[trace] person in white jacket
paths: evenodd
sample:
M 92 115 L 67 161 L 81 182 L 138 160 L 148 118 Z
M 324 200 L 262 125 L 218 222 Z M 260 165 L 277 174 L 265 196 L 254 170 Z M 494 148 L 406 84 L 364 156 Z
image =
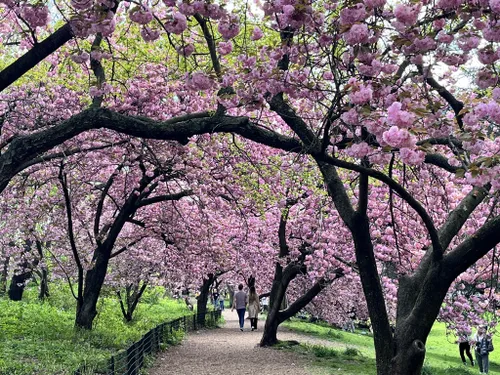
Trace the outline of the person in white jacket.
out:
M 248 309 L 251 326 L 251 330 L 253 331 L 257 329 L 257 325 L 259 310 L 260 312 L 260 306 L 259 297 L 254 286 L 250 287 L 250 292 L 248 298 Z

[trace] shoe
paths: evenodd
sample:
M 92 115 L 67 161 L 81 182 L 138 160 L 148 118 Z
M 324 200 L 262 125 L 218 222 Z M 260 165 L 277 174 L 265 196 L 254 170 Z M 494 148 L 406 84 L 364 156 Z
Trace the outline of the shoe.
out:
M 240 331 L 243 331 L 243 328 L 240 328 Z
M 465 360 L 463 363 L 464 366 L 467 366 L 467 362 Z
M 254 328 L 252 326 L 251 331 L 254 331 Z
M 471 362 L 471 366 L 475 366 L 475 363 L 473 359 Z

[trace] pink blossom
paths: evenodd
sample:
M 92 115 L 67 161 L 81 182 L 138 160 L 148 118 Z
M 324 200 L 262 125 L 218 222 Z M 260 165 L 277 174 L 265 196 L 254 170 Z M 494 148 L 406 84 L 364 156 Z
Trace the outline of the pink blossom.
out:
M 254 27 L 252 34 L 250 38 L 250 39 L 256 41 L 254 40 L 259 40 L 263 37 L 263 33 L 261 29 L 258 27 Z
M 73 55 L 70 56 L 71 60 L 78 64 L 82 64 L 89 60 L 90 56 L 87 52 L 83 51 L 82 50 L 79 54 Z
M 394 10 L 394 15 L 399 22 L 406 26 L 413 26 L 416 22 L 420 9 L 420 5 L 416 5 L 412 6 L 401 4 L 397 4 Z
M 93 0 L 71 0 L 71 6 L 76 9 L 79 10 L 83 10 L 91 8 L 93 4 Z
M 213 84 L 212 80 L 203 73 L 199 72 L 196 72 L 191 74 L 191 76 L 188 80 L 188 85 L 195 90 L 207 90 L 211 88 Z
M 491 11 L 494 13 L 500 14 L 500 0 L 489 0 L 489 3 Z
M 229 19 L 224 20 L 219 23 L 218 30 L 221 34 L 224 39 L 228 40 L 232 38 L 233 38 L 239 34 L 240 30 L 238 23 L 238 19 L 236 17 L 232 17 Z
M 165 26 L 166 30 L 175 34 L 181 34 L 187 27 L 187 19 L 185 15 L 179 12 L 174 12 L 171 17 L 169 21 L 165 23 Z
M 366 24 L 354 24 L 343 36 L 347 44 L 351 45 L 368 42 L 367 41 L 368 37 L 368 28 Z
M 232 42 L 230 41 L 226 41 L 228 42 L 219 42 L 218 47 L 218 52 L 223 56 L 228 54 L 232 52 L 233 48 Z
M 153 16 L 151 12 L 147 9 L 144 9 L 136 7 L 129 12 L 129 16 L 130 20 L 139 24 L 143 25 L 147 24 L 153 20 Z
M 188 44 L 176 48 L 177 52 L 181 55 L 187 57 L 191 55 L 194 51 L 195 49 L 193 44 Z
M 141 35 L 144 40 L 144 41 L 148 42 L 153 41 L 159 38 L 160 33 L 159 30 L 157 30 L 144 26 L 141 30 Z
M 365 104 L 371 101 L 373 92 L 370 86 L 360 86 L 358 90 L 354 92 L 353 92 L 349 95 L 350 101 L 354 104 L 358 104 L 360 105 Z
M 353 24 L 357 22 L 363 21 L 367 16 L 367 11 L 366 13 L 365 6 L 361 3 L 359 3 L 354 6 L 349 8 L 345 8 L 341 10 L 340 15 L 340 25 L 348 25 Z
M 21 14 L 23 18 L 24 18 L 31 28 L 41 27 L 45 26 L 48 22 L 49 15 L 47 6 L 40 6 L 24 5 L 21 9 Z
M 361 143 L 356 143 L 347 149 L 346 150 L 346 154 L 350 156 L 358 158 L 362 158 L 366 156 L 370 153 L 372 152 L 372 150 L 370 146 L 365 142 L 359 142 Z
M 412 165 L 417 165 L 422 164 L 425 158 L 425 154 L 423 151 L 419 150 L 414 150 L 407 148 L 401 148 L 400 150 L 400 154 L 401 160 L 407 164 Z
M 388 108 L 387 112 L 388 114 L 387 121 L 390 125 L 394 125 L 394 126 L 407 128 L 411 126 L 415 120 L 415 115 L 409 112 L 401 110 L 402 106 L 401 102 L 395 102 Z
M 399 148 L 414 148 L 416 139 L 405 129 L 400 129 L 396 126 L 392 126 L 389 130 L 384 132 L 382 136 L 384 142 L 392 147 Z
M 386 0 L 365 0 L 364 3 L 367 6 L 371 8 L 379 8 L 383 7 L 386 3 Z

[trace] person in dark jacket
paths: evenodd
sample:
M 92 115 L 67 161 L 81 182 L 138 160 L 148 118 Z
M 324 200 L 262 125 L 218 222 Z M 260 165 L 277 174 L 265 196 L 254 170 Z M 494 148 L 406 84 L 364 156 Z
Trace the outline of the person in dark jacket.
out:
M 481 374 L 488 374 L 489 370 L 489 354 L 493 349 L 493 345 L 491 337 L 487 333 L 487 326 L 480 326 L 477 331 L 473 339 L 475 347 L 475 351 L 476 361 L 478 363 L 479 369 Z

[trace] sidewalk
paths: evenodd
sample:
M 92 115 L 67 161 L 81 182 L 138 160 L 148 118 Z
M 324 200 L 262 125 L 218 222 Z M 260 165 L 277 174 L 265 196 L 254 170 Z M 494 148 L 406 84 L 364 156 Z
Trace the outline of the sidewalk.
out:
M 259 329 L 251 333 L 249 321 L 245 320 L 245 331 L 241 333 L 239 329 L 236 311 L 225 310 L 223 314 L 226 324 L 221 328 L 205 330 L 189 333 L 181 345 L 170 348 L 165 352 L 158 356 L 156 363 L 150 371 L 149 375 L 218 375 L 222 374 L 237 375 L 309 375 L 313 374 L 306 370 L 308 362 L 295 353 L 267 348 L 262 348 L 257 346 L 262 336 L 263 320 L 259 320 Z M 281 340 L 296 340 L 302 342 L 320 343 L 324 345 L 328 341 L 318 340 L 290 332 L 280 332 L 277 337 Z

